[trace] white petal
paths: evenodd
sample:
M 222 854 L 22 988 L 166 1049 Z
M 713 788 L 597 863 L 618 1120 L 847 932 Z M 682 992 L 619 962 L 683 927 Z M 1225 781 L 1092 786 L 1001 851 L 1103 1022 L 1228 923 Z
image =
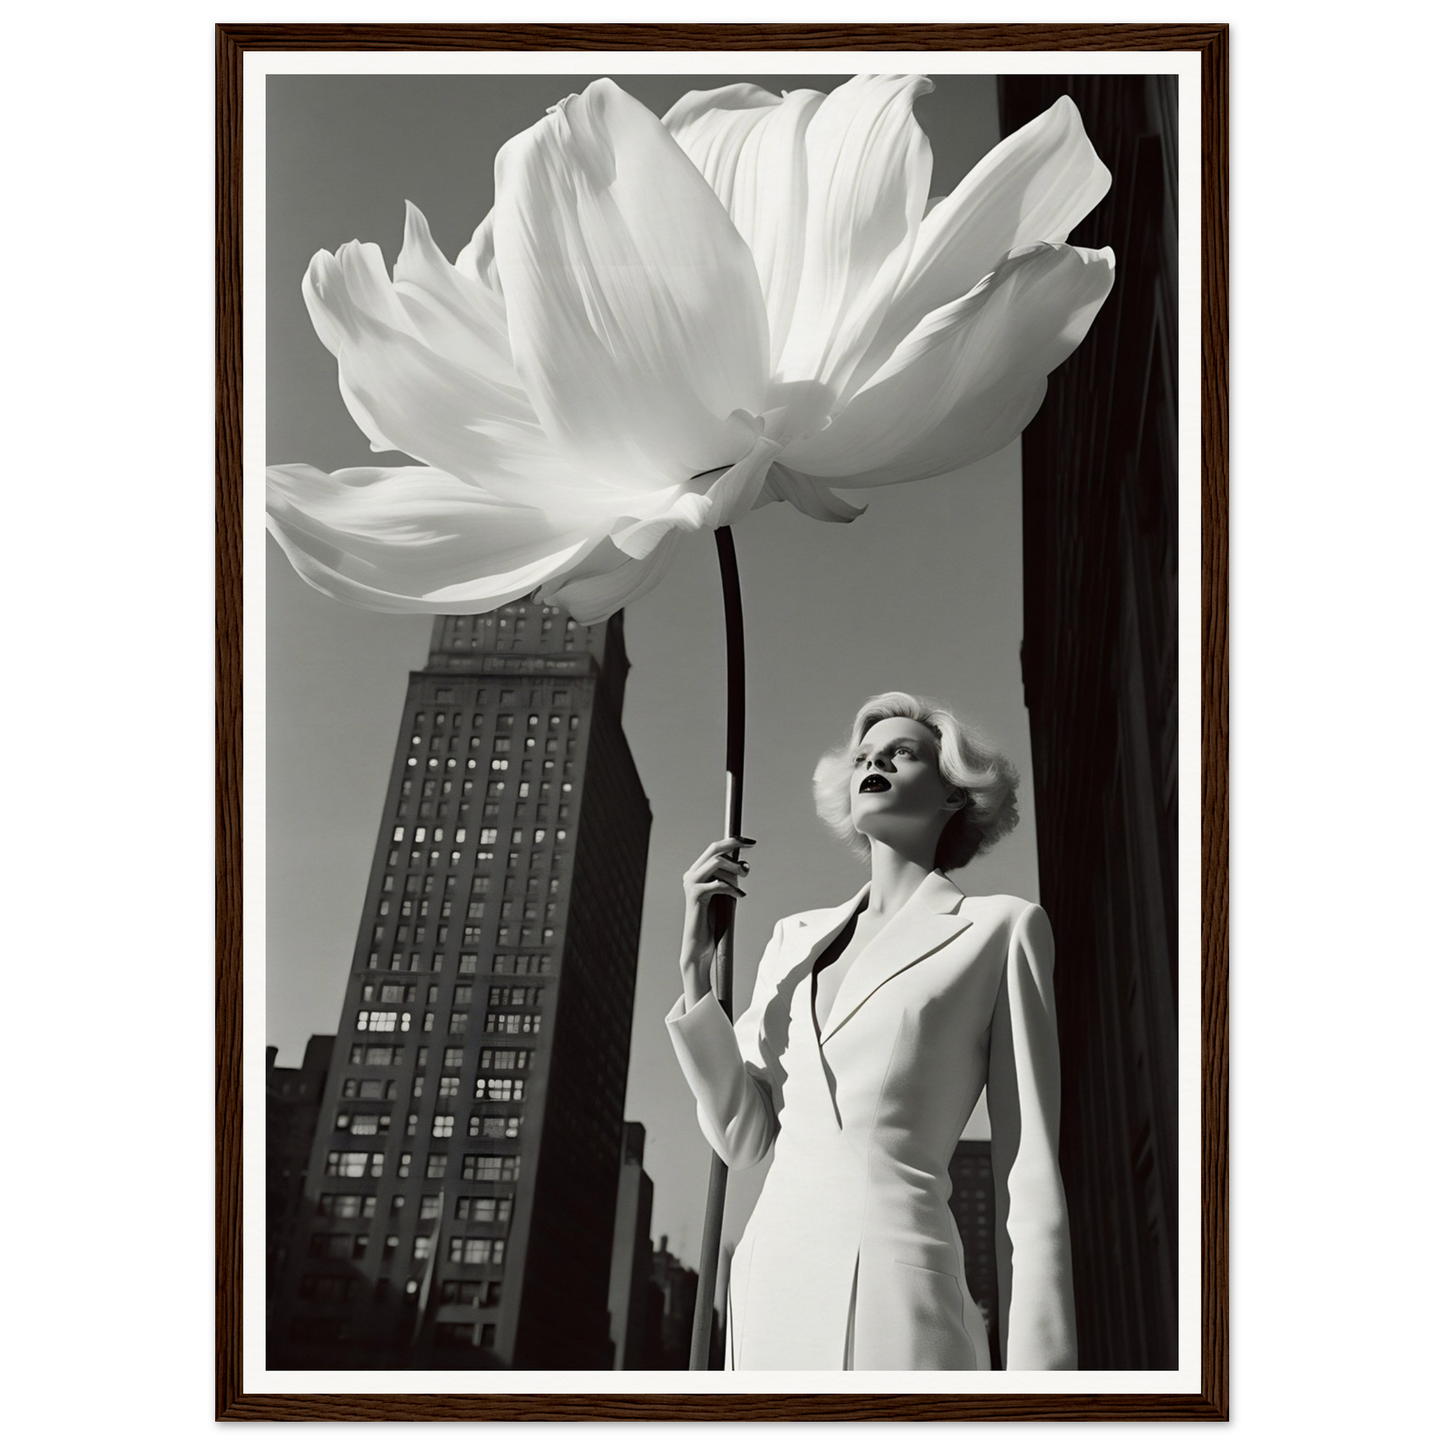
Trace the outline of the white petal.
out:
M 558 446 L 595 473 L 645 484 L 673 483 L 738 460 L 752 445 L 752 433 L 731 415 L 737 410 L 759 413 L 766 383 L 767 333 L 760 286 L 750 255 L 707 183 L 652 114 L 608 80 L 598 80 L 505 146 L 498 157 L 494 236 L 515 364 L 544 425 Z
M 664 116 L 663 122 L 720 198 L 754 258 L 765 300 L 770 334 L 770 367 L 776 365 L 792 319 L 804 257 L 807 208 L 807 126 L 825 97 L 819 92 L 799 89 L 782 98 L 749 83 L 687 94 Z
M 929 312 L 966 294 L 1013 249 L 1041 242 L 1064 243 L 1071 229 L 1098 204 L 1110 187 L 1111 177 L 1089 140 L 1075 103 L 1065 95 L 1048 110 L 999 143 L 961 181 L 950 195 L 932 203 L 919 232 L 917 243 L 887 317 L 859 374 L 862 381 Z
M 788 449 L 783 458 L 790 468 L 849 487 L 884 484 L 942 474 L 992 453 L 1019 433 L 1043 400 L 1046 376 L 1079 345 L 1113 284 L 1113 253 L 1045 245 L 1027 249 L 1011 257 L 968 296 L 931 313 L 825 431 Z
M 795 472 L 781 464 L 775 464 L 770 472 L 765 490 L 766 499 L 790 502 L 798 511 L 816 520 L 843 523 L 851 522 L 865 511 L 865 507 L 855 505 L 838 496 L 831 488 L 814 479 Z
M 799 294 L 777 371 L 784 382 L 817 381 L 835 395 L 843 389 L 872 339 L 913 248 L 928 195 L 932 150 L 912 114 L 913 99 L 933 86 L 922 76 L 857 76 L 828 95 L 812 116 L 806 131 L 808 193 L 804 257 L 799 278 Z
M 506 318 L 500 295 L 464 268 L 451 265 L 434 242 L 424 215 L 408 200 L 404 242 L 394 270 L 394 289 L 417 337 L 432 350 L 454 362 L 511 388 L 520 387 L 512 362 L 506 331 Z
M 341 390 L 350 412 L 377 451 L 398 450 L 442 471 L 485 485 L 495 493 L 524 504 L 535 499 L 527 493 L 539 482 L 565 487 L 576 473 L 556 455 L 523 393 L 434 351 L 425 342 L 385 273 L 377 247 L 350 243 L 333 256 L 323 251 L 313 259 L 302 290 L 319 336 L 337 356 Z
M 560 586 L 554 584 L 538 590 L 542 600 L 562 607 L 579 623 L 588 624 L 599 621 L 646 594 L 660 581 L 676 547 L 680 534 L 674 529 L 669 529 L 647 555 L 639 560 L 630 559 L 605 540 L 575 571 L 575 575 Z
M 328 475 L 307 465 L 269 467 L 267 477 L 267 526 L 303 579 L 329 596 L 375 610 L 430 613 L 484 611 L 528 593 L 578 563 L 598 544 L 599 536 L 576 529 L 560 529 L 537 509 L 505 505 L 466 482 L 431 468 L 352 468 Z

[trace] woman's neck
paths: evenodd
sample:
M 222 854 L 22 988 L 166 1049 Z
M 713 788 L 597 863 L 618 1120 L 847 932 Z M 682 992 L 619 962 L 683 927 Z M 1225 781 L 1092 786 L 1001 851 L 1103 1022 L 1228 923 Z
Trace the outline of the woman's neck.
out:
M 867 907 L 868 914 L 887 919 L 903 906 L 933 869 L 931 847 L 926 858 L 921 852 L 911 856 L 875 839 L 870 847 L 871 877 Z

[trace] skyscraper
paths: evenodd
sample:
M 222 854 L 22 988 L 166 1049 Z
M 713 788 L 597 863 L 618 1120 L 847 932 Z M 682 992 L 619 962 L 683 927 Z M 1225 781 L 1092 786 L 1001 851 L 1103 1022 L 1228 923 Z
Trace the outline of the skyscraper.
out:
M 1002 128 L 1008 134 L 1068 92 L 1114 181 L 1106 200 L 1070 235 L 1074 245 L 1115 247 L 1117 285 L 1077 353 L 1051 378 L 1043 407 L 1023 438 L 1024 682 L 1031 729 L 1041 897 L 1056 937 L 1055 987 L 1063 1078 L 1060 1159 L 1069 1204 L 1081 1368 L 1166 1369 L 1177 1365 L 1178 1189 L 1178 290 L 1178 94 L 1174 76 L 1008 76 L 1000 81 Z
M 267 1352 L 272 1367 L 609 1368 L 608 1287 L 639 926 L 651 815 L 620 724 L 627 663 L 620 617 L 584 628 L 555 608 L 518 601 L 487 615 L 437 618 L 426 668 L 412 675 L 307 1178 L 306 1218 L 280 1285 Z

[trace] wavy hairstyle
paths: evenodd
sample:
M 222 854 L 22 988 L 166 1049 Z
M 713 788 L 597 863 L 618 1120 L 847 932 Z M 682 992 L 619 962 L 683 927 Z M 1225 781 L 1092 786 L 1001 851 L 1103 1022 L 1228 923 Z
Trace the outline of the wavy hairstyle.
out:
M 964 789 L 968 801 L 947 823 L 938 842 L 934 866 L 944 870 L 961 868 L 1009 833 L 1018 822 L 1016 799 L 1018 773 L 1011 763 L 948 709 L 935 701 L 900 692 L 889 692 L 869 698 L 855 716 L 847 744 L 824 755 L 814 771 L 813 786 L 816 810 L 826 825 L 864 859 L 869 856 L 870 840 L 853 827 L 851 815 L 851 784 L 854 755 L 868 729 L 890 717 L 908 718 L 922 724 L 938 739 L 940 774 L 951 787 Z

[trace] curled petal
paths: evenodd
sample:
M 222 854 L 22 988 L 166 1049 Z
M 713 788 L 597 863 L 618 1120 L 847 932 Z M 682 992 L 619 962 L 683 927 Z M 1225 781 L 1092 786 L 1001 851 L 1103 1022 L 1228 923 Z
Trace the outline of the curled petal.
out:
M 751 257 L 714 193 L 656 118 L 609 80 L 598 80 L 504 147 L 498 157 L 494 236 L 515 364 L 541 420 L 557 446 L 591 471 L 614 477 L 675 483 L 745 456 L 754 438 L 733 412 L 759 413 L 766 383 L 767 335 L 761 292 Z
M 770 367 L 776 366 L 792 320 L 804 258 L 808 191 L 806 129 L 825 97 L 819 92 L 799 90 L 781 97 L 748 83 L 686 94 L 662 119 L 666 126 L 715 191 L 752 254 L 763 291 L 770 335 Z
M 857 76 L 829 94 L 816 109 L 807 125 L 807 202 L 804 251 L 798 297 L 777 369 L 782 381 L 816 380 L 836 394 L 843 389 L 873 338 L 913 247 L 926 203 L 932 163 L 930 145 L 912 115 L 913 100 L 933 87 L 923 76 Z
M 412 613 L 463 613 L 484 611 L 529 593 L 579 563 L 599 544 L 600 536 L 575 528 L 560 528 L 539 509 L 509 505 L 444 472 L 424 467 L 348 469 L 329 475 L 302 464 L 267 469 L 267 526 L 301 577 L 328 596 L 375 610 Z
M 408 200 L 404 242 L 394 270 L 394 289 L 417 337 L 436 353 L 493 381 L 516 389 L 519 385 L 512 362 L 506 330 L 506 317 L 499 293 L 466 267 L 453 266 L 436 246 L 423 213 Z
M 913 252 L 883 326 L 859 372 L 860 383 L 929 312 L 969 292 L 1014 249 L 1041 242 L 1060 243 L 1106 194 L 1112 179 L 1089 140 L 1075 102 L 1064 95 L 1051 108 L 1000 142 L 963 178 L 951 194 L 930 203 Z
M 781 464 L 775 464 L 769 475 L 765 495 L 767 500 L 788 501 L 799 511 L 815 520 L 844 523 L 853 521 L 865 511 L 865 507 L 855 505 L 838 496 L 831 488 L 813 478 L 800 474 Z
M 543 601 L 560 606 L 579 623 L 588 624 L 599 621 L 644 595 L 660 582 L 675 550 L 680 534 L 676 529 L 668 529 L 644 558 L 634 560 L 629 558 L 608 541 L 603 541 L 563 584 L 542 587 L 538 593 Z
M 1041 245 L 1016 253 L 965 298 L 930 313 L 825 431 L 788 449 L 784 457 L 788 467 L 850 487 L 879 485 L 940 475 L 992 453 L 1019 434 L 1042 402 L 1046 378 L 1080 343 L 1113 284 L 1114 260 L 1111 250 L 1087 251 L 1061 245 Z

